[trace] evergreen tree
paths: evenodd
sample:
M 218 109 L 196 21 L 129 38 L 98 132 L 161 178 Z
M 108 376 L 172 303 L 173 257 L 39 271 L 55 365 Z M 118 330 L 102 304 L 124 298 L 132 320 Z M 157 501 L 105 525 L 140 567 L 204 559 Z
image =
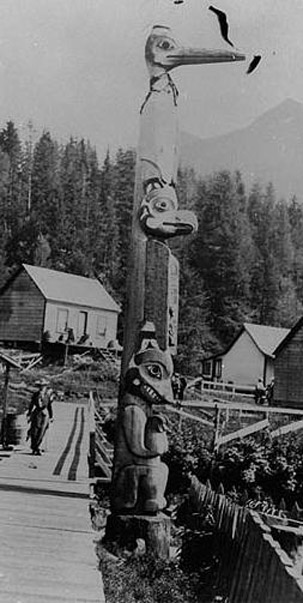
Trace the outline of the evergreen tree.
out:
M 275 259 L 277 267 L 278 297 L 275 316 L 275 324 L 282 326 L 289 327 L 296 321 L 298 309 L 297 294 L 293 277 L 294 249 L 292 241 L 288 210 L 285 200 L 281 200 L 275 205 L 273 219 L 273 227 L 272 248 L 271 252 Z
M 244 188 L 239 174 L 232 175 L 228 172 L 220 172 L 200 182 L 198 192 L 198 201 L 196 205 L 196 211 L 199 222 L 199 231 L 190 248 L 190 259 L 191 265 L 198 273 L 203 280 L 206 293 L 210 303 L 211 321 L 210 325 L 213 332 L 224 341 L 229 340 L 242 322 L 250 316 L 250 280 L 249 276 L 254 251 L 247 220 L 246 203 Z
M 34 264 L 34 261 L 39 233 L 39 229 L 35 220 L 28 217 L 24 221 L 22 225 L 19 225 L 9 237 L 6 244 L 6 254 L 8 267 L 17 268 L 23 263 Z
M 59 189 L 59 149 L 57 144 L 51 137 L 50 132 L 44 132 L 34 148 L 32 168 L 31 202 L 30 213 L 35 219 L 41 231 L 45 232 L 54 237 L 60 222 Z
M 178 353 L 176 359 L 176 369 L 181 372 L 187 375 L 191 374 L 196 375 L 201 372 L 201 360 L 210 354 L 219 351 L 221 346 L 218 339 L 212 331 L 209 299 L 200 275 L 184 262 L 184 257 L 180 269 L 179 308 L 178 343 Z
M 198 374 L 201 370 L 201 362 L 204 357 L 219 349 L 219 342 L 211 331 L 210 306 L 208 297 L 203 280 L 197 270 L 192 267 L 189 259 L 191 247 L 193 243 L 195 235 L 177 237 L 168 242 L 174 255 L 178 258 L 180 265 L 179 304 L 178 345 L 178 352 L 175 362 L 177 370 L 185 374 Z M 189 209 L 195 212 L 196 205 L 198 201 L 198 179 L 193 169 L 187 168 L 178 170 L 177 191 L 179 208 Z
M 2 216 L 5 229 L 10 235 L 14 229 L 20 213 L 21 192 L 22 182 L 21 176 L 22 172 L 22 153 L 21 144 L 17 129 L 12 121 L 8 121 L 5 128 L 0 131 L 0 149 L 3 154 L 4 161 L 6 165 L 3 165 L 5 176 L 5 190 L 2 191 L 3 195 L 2 199 L 3 203 L 2 208 L 3 212 Z
M 52 246 L 52 252 L 54 267 L 78 274 L 91 276 L 91 258 L 88 253 L 87 237 L 88 215 L 89 204 L 88 195 L 89 165 L 86 146 L 84 142 L 71 139 L 61 152 L 60 171 L 60 190 L 59 207 L 60 223 L 58 227 L 56 238 Z
M 303 293 L 303 207 L 294 197 L 288 207 L 284 200 L 276 201 L 273 188 L 270 184 L 265 191 L 256 183 L 246 195 L 240 173 L 218 172 L 204 179 L 198 178 L 192 169 L 181 169 L 178 174 L 177 190 L 179 207 L 193 210 L 197 215 L 199 227 L 197 235 L 172 239 L 169 244 L 180 263 L 180 295 L 178 368 L 187 373 L 200 371 L 200 359 L 227 343 L 245 320 L 267 324 L 288 326 L 302 313 Z M 22 148 L 16 128 L 11 121 L 0 132 L 0 257 L 1 279 L 23 261 L 88 276 L 97 276 L 123 306 L 125 300 L 128 253 L 131 236 L 135 171 L 135 152 L 130 149 L 119 149 L 113 160 L 108 153 L 100 170 L 95 149 L 87 141 L 72 139 L 62 147 L 47 132 L 43 132 L 33 149 L 31 141 Z
M 110 197 L 113 201 L 115 210 L 115 214 L 118 231 L 119 249 L 119 274 L 116 275 L 114 286 L 125 294 L 126 277 L 127 269 L 129 244 L 131 239 L 131 233 L 133 205 L 135 174 L 135 154 L 133 150 L 129 149 L 126 151 L 119 149 L 116 155 L 115 161 L 112 168 L 111 178 Z
M 288 213 L 290 228 L 290 234 L 294 252 L 293 256 L 292 273 L 292 278 L 296 292 L 296 305 L 297 303 L 296 313 L 298 314 L 302 311 L 303 297 L 303 204 L 299 202 L 297 198 L 294 195 L 288 207 Z
M 251 285 L 256 319 L 260 324 L 279 325 L 285 322 L 287 315 L 293 316 L 295 307 L 294 302 L 295 298 L 291 278 L 291 272 L 293 253 L 287 210 L 284 201 L 276 202 L 273 186 L 269 184 L 264 194 L 258 184 L 254 186 L 249 197 L 248 213 L 251 225 L 253 239 L 257 250 L 255 263 L 252 272 Z
M 119 282 L 119 272 L 121 263 L 120 258 L 119 233 L 118 222 L 116 212 L 116 207 L 112 195 L 113 166 L 108 151 L 101 170 L 99 195 L 98 202 L 98 239 L 96 243 L 94 265 L 104 283 L 109 289 Z M 121 302 L 123 299 L 117 286 L 116 293 Z
M 8 160 L 7 155 L 0 151 L 0 232 L 8 234 L 9 228 L 9 217 L 7 205 L 7 191 L 9 180 L 9 164 Z

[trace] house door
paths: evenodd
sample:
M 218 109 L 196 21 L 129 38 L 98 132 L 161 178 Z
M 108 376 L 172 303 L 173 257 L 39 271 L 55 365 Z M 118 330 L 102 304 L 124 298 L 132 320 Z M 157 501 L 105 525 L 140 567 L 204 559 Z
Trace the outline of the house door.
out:
M 87 331 L 88 313 L 84 311 L 80 311 L 79 313 L 78 320 L 78 336 L 79 338 L 83 336 L 84 335 L 86 335 Z

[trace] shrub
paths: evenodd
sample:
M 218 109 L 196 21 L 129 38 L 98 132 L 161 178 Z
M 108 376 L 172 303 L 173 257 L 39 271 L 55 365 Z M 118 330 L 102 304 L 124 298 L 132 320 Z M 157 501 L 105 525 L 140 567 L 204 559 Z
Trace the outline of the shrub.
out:
M 194 421 L 187 419 L 183 423 L 180 430 L 178 420 L 174 415 L 170 420 L 169 448 L 167 453 L 163 454 L 163 461 L 169 466 L 169 475 L 167 489 L 168 494 L 184 493 L 188 490 L 190 474 L 200 475 L 200 479 L 207 479 L 210 470 L 211 462 L 210 445 L 212 434 L 208 432 L 201 425 Z

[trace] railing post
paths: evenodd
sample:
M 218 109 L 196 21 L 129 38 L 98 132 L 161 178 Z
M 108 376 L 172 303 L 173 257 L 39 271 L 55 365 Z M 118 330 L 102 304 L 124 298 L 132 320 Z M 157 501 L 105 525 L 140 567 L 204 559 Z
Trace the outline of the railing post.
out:
M 219 448 L 219 444 L 220 426 L 220 409 L 216 404 L 215 410 L 214 429 L 213 451 L 212 452 L 217 453 Z
M 95 478 L 96 450 L 96 436 L 95 413 L 95 403 L 92 391 L 90 391 L 89 396 L 89 404 L 88 408 L 89 420 L 89 450 L 88 454 L 89 476 L 91 478 Z
M 7 440 L 7 410 L 8 390 L 9 380 L 10 366 L 7 362 L 6 364 L 5 379 L 4 385 L 3 396 L 3 410 L 1 430 L 1 443 L 3 448 L 6 448 L 8 443 Z

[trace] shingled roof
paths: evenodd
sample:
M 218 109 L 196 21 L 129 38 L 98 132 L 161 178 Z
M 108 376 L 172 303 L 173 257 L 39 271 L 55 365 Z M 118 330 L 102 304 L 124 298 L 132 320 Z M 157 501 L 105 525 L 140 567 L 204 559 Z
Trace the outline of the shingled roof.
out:
M 47 300 L 52 301 L 108 310 L 114 312 L 120 312 L 119 306 L 109 294 L 98 280 L 45 268 L 23 264 L 24 269 Z

